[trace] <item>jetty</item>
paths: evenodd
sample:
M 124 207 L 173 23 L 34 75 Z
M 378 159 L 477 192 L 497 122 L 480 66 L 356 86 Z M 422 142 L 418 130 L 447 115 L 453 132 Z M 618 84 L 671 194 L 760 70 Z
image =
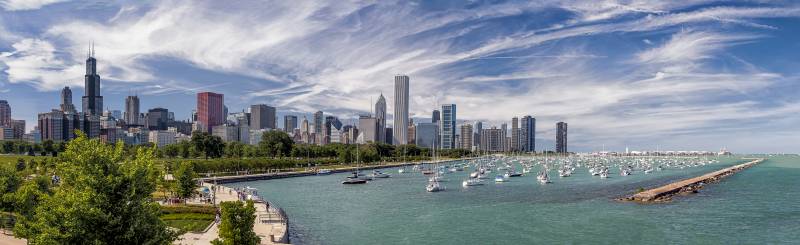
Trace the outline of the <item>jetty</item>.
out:
M 706 184 L 716 182 L 735 173 L 763 162 L 766 159 L 747 159 L 752 161 L 715 171 L 701 176 L 679 181 L 656 188 L 643 191 L 635 194 L 631 196 L 617 199 L 621 201 L 629 201 L 641 203 L 657 203 L 670 201 L 673 196 L 681 194 L 693 193 L 697 193 L 699 189 L 703 188 Z

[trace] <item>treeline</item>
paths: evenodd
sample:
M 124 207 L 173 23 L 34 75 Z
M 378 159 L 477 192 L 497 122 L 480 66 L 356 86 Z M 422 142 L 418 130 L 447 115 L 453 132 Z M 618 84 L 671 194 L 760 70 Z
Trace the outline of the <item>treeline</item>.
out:
M 42 156 L 51 155 L 55 156 L 60 152 L 64 152 L 66 144 L 61 142 L 57 143 L 50 140 L 43 141 L 42 143 L 31 143 L 26 141 L 18 140 L 9 140 L 0 142 L 0 154 L 11 154 L 26 155 L 33 156 L 38 155 Z

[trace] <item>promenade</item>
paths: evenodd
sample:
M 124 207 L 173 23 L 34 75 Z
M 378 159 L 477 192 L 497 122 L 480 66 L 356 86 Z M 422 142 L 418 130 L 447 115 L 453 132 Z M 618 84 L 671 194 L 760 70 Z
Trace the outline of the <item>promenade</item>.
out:
M 256 219 L 253 230 L 261 239 L 261 244 L 289 244 L 288 222 L 283 211 L 273 205 L 268 205 L 268 202 L 254 202 L 256 210 Z M 174 244 L 199 245 L 204 245 L 211 244 L 211 241 L 217 238 L 219 230 L 218 223 L 213 223 L 211 227 L 204 233 L 187 233 L 181 236 Z M 215 193 L 215 204 L 219 205 L 222 202 L 239 200 L 237 192 L 233 189 L 228 187 L 217 185 Z M 203 185 L 211 190 L 215 189 L 211 183 L 203 183 Z
M 657 188 L 647 190 L 637 193 L 632 196 L 619 199 L 623 201 L 631 201 L 643 203 L 652 203 L 663 202 L 671 200 L 671 197 L 678 194 L 696 192 L 706 184 L 718 181 L 737 172 L 755 165 L 764 161 L 766 159 L 754 159 L 756 160 L 726 168 L 706 174 L 701 176 L 683 180 L 665 185 Z

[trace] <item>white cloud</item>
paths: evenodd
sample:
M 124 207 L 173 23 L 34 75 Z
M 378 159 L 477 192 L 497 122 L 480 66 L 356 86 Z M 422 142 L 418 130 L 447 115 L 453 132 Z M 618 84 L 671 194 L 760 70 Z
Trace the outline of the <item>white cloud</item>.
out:
M 72 64 L 68 64 L 57 58 L 55 54 L 56 50 L 52 44 L 46 41 L 39 39 L 24 39 L 13 44 L 12 47 L 15 51 L 0 53 L 0 61 L 6 65 L 5 73 L 8 75 L 9 82 L 16 83 L 33 83 L 41 90 L 54 90 L 66 85 L 83 85 L 79 82 L 82 75 L 83 70 L 80 65 Z
M 0 0 L 0 4 L 5 10 L 12 11 L 27 10 L 31 10 L 38 9 L 44 6 L 55 3 L 69 1 L 67 0 Z

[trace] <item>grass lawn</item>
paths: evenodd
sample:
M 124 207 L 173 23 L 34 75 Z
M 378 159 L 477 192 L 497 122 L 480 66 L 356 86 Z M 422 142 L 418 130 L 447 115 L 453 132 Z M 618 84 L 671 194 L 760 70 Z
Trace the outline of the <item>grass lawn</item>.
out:
M 213 222 L 215 218 L 216 210 L 213 206 L 203 205 L 175 205 L 173 206 L 162 206 L 162 213 L 160 217 L 169 227 L 177 228 L 182 232 L 201 232 Z

